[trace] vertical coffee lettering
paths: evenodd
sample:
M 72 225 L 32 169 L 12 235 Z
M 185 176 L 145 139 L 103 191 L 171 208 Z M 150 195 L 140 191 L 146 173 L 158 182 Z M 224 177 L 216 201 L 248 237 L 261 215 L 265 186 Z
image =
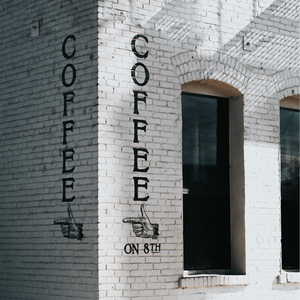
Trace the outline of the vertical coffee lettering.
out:
M 67 64 L 64 68 L 62 72 L 62 82 L 65 87 L 69 87 L 73 85 L 76 79 L 76 71 L 75 67 L 71 64 Z M 67 83 L 65 77 L 65 75 L 67 68 L 71 68 L 72 72 L 72 78 L 70 83 Z
M 66 198 L 66 188 L 70 188 L 73 189 L 73 183 L 74 181 L 75 182 L 74 178 L 64 178 L 62 179 L 63 185 L 63 195 L 62 202 L 72 202 L 75 198 L 75 196 L 74 196 L 70 198 Z M 69 181 L 73 182 L 70 184 L 67 184 L 68 180 Z
M 76 70 L 73 64 L 69 63 L 65 65 L 62 71 L 62 83 L 66 88 L 71 87 L 75 83 L 76 77 Z M 74 35 L 68 35 L 64 40 L 62 44 L 62 54 L 64 58 L 69 59 L 74 58 L 76 51 L 74 41 L 75 43 L 76 39 Z M 69 160 L 73 161 L 74 149 L 62 149 L 63 159 L 62 174 L 73 173 L 76 167 L 67 167 L 67 161 Z M 62 178 L 63 187 L 63 191 L 62 202 L 70 202 L 74 200 L 76 196 L 69 197 L 69 199 L 66 195 L 66 189 L 73 189 L 73 184 L 76 180 L 72 177 L 68 178 Z M 75 93 L 72 91 L 68 91 L 63 93 L 63 117 L 68 116 L 68 104 L 74 102 Z M 73 120 L 62 121 L 63 125 L 63 145 L 67 145 L 67 132 L 73 132 L 73 128 L 75 123 Z M 67 71 L 70 75 L 67 83 L 66 76 Z M 68 47 L 68 42 L 70 42 L 70 46 Z M 66 48 L 69 50 L 68 52 Z
M 147 53 L 141 54 L 138 52 L 137 52 L 135 44 L 136 44 L 136 40 L 139 38 L 140 38 L 144 39 L 148 44 L 148 38 L 146 36 L 138 34 L 139 35 L 134 36 L 131 42 L 131 45 L 132 51 L 137 57 L 142 58 L 147 58 L 148 56 L 148 51 L 145 52 Z
M 75 167 L 69 168 L 71 169 L 66 169 L 66 161 L 67 159 L 71 159 L 73 162 L 73 154 L 76 152 L 72 149 L 64 149 L 63 151 L 62 149 L 63 155 L 63 169 L 62 173 L 72 173 L 74 171 Z M 67 155 L 68 152 L 72 153 L 69 155 Z
M 138 136 L 138 130 L 144 130 L 142 131 L 146 132 L 146 124 L 147 126 L 148 124 L 145 120 L 141 120 L 133 119 L 134 125 L 134 143 L 139 143 Z M 145 124 L 145 126 L 140 127 L 140 126 L 137 125 L 140 123 Z
M 149 154 L 148 150 L 143 148 L 133 148 L 134 152 L 134 167 L 133 171 L 138 172 L 147 172 L 149 168 L 150 167 L 143 168 L 145 169 L 140 169 L 138 166 L 138 158 L 143 158 L 146 162 L 147 160 L 147 154 Z M 139 155 L 138 153 L 139 151 L 143 152 L 147 153 L 143 155 Z
M 66 44 L 69 39 L 73 39 L 71 40 L 76 41 L 76 39 L 74 35 L 70 35 L 66 37 L 62 45 L 62 52 L 63 56 L 67 59 L 69 59 L 75 56 L 76 48 L 75 50 L 75 46 L 72 53 L 73 54 L 68 55 L 66 52 Z
M 147 84 L 149 80 L 149 72 L 146 66 L 142 63 L 136 63 L 132 68 L 131 73 L 132 81 L 133 79 L 134 83 L 140 86 L 143 86 Z M 144 77 L 145 77 L 143 82 L 141 82 L 141 83 L 137 81 L 136 76 L 136 68 L 140 66 L 144 69 Z
M 148 187 L 147 183 L 149 182 L 149 181 L 147 177 L 133 177 L 134 181 L 134 201 L 147 201 L 149 197 L 150 196 L 148 196 L 141 198 L 138 195 L 138 188 L 141 187 L 145 188 L 146 190 Z M 139 180 L 141 180 L 145 181 L 145 184 L 139 184 Z
M 139 114 L 138 107 L 138 101 L 143 101 L 146 105 L 146 98 L 148 95 L 147 93 L 142 91 L 138 91 L 134 90 L 133 93 L 134 91 L 134 114 Z M 139 98 L 139 94 L 145 95 L 143 96 L 145 97 Z
M 68 102 L 73 103 L 73 101 L 74 97 L 72 97 L 68 98 L 69 95 L 75 96 L 75 93 L 73 91 L 69 92 L 63 93 L 64 99 L 64 109 L 63 116 L 67 116 L 67 104 Z
M 66 132 L 69 131 L 73 132 L 73 125 L 76 123 L 72 120 L 68 120 L 70 121 L 64 121 L 63 124 L 63 144 L 66 145 L 67 143 L 67 138 L 66 140 L 67 135 Z M 69 127 L 67 127 L 67 124 L 71 124 L 71 126 Z

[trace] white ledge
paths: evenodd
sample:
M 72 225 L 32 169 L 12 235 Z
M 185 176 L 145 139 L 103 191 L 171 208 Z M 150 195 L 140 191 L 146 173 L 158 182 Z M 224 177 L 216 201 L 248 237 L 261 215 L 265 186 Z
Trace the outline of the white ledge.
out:
M 203 274 L 199 275 L 192 275 L 185 277 L 183 277 L 179 278 L 179 287 L 182 288 L 194 288 L 202 287 L 225 286 L 239 286 L 248 285 L 249 283 L 249 276 L 245 275 L 214 275 Z
M 278 282 L 278 284 L 291 283 L 300 283 L 300 273 L 298 272 L 285 272 L 277 276 Z

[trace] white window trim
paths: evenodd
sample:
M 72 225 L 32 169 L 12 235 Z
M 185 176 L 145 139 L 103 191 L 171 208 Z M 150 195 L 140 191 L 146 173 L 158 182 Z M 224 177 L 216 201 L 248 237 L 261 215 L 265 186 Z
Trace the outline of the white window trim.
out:
M 295 283 L 300 283 L 300 275 L 299 271 L 288 271 L 282 270 L 282 273 L 277 276 L 277 282 L 278 284 Z M 300 106 L 299 95 L 292 95 L 294 96 L 287 97 L 280 100 L 280 109 L 281 107 L 283 108 L 300 109 Z
M 300 273 L 298 272 L 287 272 L 283 271 L 280 275 L 277 276 L 278 282 L 278 284 L 295 283 L 300 283 Z
M 179 287 L 184 289 L 187 288 L 213 287 L 222 286 L 244 286 L 250 284 L 249 275 L 219 275 L 213 274 L 207 275 L 209 274 L 193 275 L 186 275 L 184 271 L 183 277 L 179 278 Z

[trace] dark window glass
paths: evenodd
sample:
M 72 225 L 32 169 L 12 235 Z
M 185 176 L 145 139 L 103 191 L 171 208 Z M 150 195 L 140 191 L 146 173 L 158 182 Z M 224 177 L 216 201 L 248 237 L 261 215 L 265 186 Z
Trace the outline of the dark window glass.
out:
M 296 110 L 281 108 L 280 113 L 281 163 L 281 214 L 282 236 L 282 267 L 285 269 L 299 269 L 299 110 Z
M 188 193 L 183 195 L 184 245 L 184 270 L 199 270 L 230 269 L 230 209 L 229 186 L 229 104 L 228 99 L 186 93 L 182 93 L 183 132 L 182 136 L 183 158 L 183 183 L 184 189 L 188 189 Z

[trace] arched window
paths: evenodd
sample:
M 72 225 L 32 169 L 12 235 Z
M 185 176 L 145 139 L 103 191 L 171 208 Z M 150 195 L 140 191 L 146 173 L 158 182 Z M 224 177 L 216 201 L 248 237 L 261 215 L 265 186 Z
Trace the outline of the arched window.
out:
M 245 274 L 245 242 L 244 213 L 243 124 L 243 98 L 239 92 L 226 84 L 219 82 L 207 81 L 193 82 L 183 85 L 182 91 L 182 106 L 183 126 L 182 130 L 183 192 L 184 252 L 184 270 L 190 274 L 199 273 Z
M 292 96 L 284 99 L 280 101 L 280 136 L 281 158 L 281 216 L 282 250 L 282 268 L 289 270 L 299 270 L 299 114 L 299 96 Z

